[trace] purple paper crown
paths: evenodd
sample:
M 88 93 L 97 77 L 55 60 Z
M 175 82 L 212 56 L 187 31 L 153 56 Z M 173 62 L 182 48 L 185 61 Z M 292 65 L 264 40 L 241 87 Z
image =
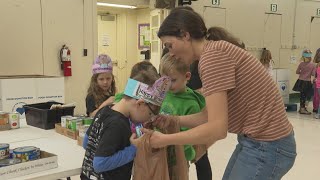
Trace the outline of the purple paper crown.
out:
M 101 73 L 105 73 L 109 72 L 112 73 L 113 68 L 112 64 L 112 60 L 111 59 L 108 55 L 104 54 L 100 54 L 95 60 L 93 65 L 92 66 L 92 73 L 95 74 Z
M 152 86 L 147 86 L 149 85 L 140 82 L 133 79 L 129 79 L 125 90 L 124 94 L 134 98 L 137 99 L 142 99 L 149 103 L 159 106 L 161 106 L 162 103 L 165 98 L 166 94 L 168 91 L 171 85 L 171 80 L 169 77 L 165 76 L 157 80 Z

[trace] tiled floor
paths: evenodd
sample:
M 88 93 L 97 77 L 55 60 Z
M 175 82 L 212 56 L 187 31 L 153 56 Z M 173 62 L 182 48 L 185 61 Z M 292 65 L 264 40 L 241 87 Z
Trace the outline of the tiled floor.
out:
M 320 119 L 314 119 L 312 115 L 301 115 L 297 113 L 293 112 L 288 114 L 289 119 L 294 127 L 297 146 L 298 155 L 294 166 L 291 170 L 282 180 L 303 180 L 301 179 L 311 180 L 320 179 Z M 213 180 L 220 180 L 222 176 L 227 163 L 229 158 L 235 147 L 236 143 L 236 135 L 230 133 L 225 140 L 218 142 L 212 146 L 209 150 L 209 157 L 211 162 L 213 173 Z M 196 173 L 194 165 L 191 165 L 190 170 L 190 180 L 196 180 Z M 72 180 L 76 180 L 80 178 L 77 177 L 72 177 Z

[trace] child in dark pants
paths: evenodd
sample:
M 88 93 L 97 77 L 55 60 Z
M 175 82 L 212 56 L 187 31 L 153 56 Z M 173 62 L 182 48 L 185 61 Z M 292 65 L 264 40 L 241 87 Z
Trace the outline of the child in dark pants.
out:
M 295 84 L 293 88 L 294 91 L 299 91 L 300 93 L 300 108 L 299 113 L 302 114 L 310 114 L 312 113 L 307 110 L 308 102 L 309 101 L 310 101 L 312 94 L 313 89 L 312 84 L 312 76 L 315 76 L 316 66 L 311 61 L 312 54 L 310 50 L 304 50 L 301 58 L 302 62 L 299 65 L 296 71 L 297 74 L 299 74 L 299 77 Z
M 211 166 L 210 162 L 208 158 L 208 154 L 206 153 L 196 162 L 195 163 L 197 174 L 197 176 L 198 180 L 211 180 L 212 178 L 212 173 Z M 202 84 L 202 83 L 199 76 L 198 69 L 198 65 L 199 61 L 196 61 L 196 62 L 192 64 L 190 68 L 191 70 L 191 77 L 187 84 L 188 87 L 194 90 L 201 92 Z
M 152 94 L 156 93 L 146 88 L 155 82 L 157 83 L 158 75 L 154 76 L 145 73 L 141 73 L 129 80 L 124 93 L 124 97 L 118 103 L 111 107 L 107 106 L 98 111 L 94 118 L 94 121 L 86 133 L 84 139 L 83 146 L 86 150 L 80 178 L 83 180 L 95 179 L 130 180 L 133 161 L 137 150 L 134 141 L 134 135 L 132 136 L 132 132 L 131 125 L 134 124 L 148 122 L 154 116 L 158 114 L 161 104 L 161 97 Z M 165 95 L 165 91 L 161 91 Z M 156 102 L 154 97 L 157 97 Z

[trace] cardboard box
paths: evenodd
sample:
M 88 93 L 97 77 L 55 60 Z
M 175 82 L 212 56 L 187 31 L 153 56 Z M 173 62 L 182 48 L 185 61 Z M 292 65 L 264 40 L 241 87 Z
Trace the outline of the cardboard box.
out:
M 22 79 L 0 79 L 0 111 L 11 112 L 15 111 L 22 112 L 19 114 L 24 115 L 24 111 L 22 107 L 23 105 L 35 103 L 37 102 L 35 80 L 32 78 L 24 78 Z
M 58 163 L 57 159 L 58 159 L 57 155 L 46 152 L 45 151 L 41 151 L 41 158 L 37 160 L 25 162 L 13 165 L 0 168 L 0 175 L 1 179 L 8 179 L 26 175 L 55 168 L 56 168 L 58 167 Z
M 83 138 L 79 136 L 77 138 L 77 144 L 82 147 L 83 145 Z
M 0 131 L 12 130 L 11 129 L 11 125 L 9 124 L 5 124 L 7 125 L 0 125 Z
M 79 132 L 77 131 L 73 131 L 70 129 L 62 127 L 60 123 L 56 123 L 58 124 L 55 124 L 55 131 L 60 134 L 68 137 L 72 139 L 77 140 L 77 138 L 79 134 Z
M 275 77 L 277 85 L 281 95 L 284 102 L 284 104 L 289 104 L 289 91 L 290 93 L 289 87 L 290 89 L 289 82 L 289 77 L 290 73 L 289 69 L 274 69 Z
M 11 112 L 18 111 L 24 119 L 24 110 L 22 106 L 27 104 L 31 104 L 44 102 L 53 101 L 64 103 L 65 98 L 64 97 L 64 77 L 29 77 L 25 78 L 21 77 L 0 77 L 0 111 Z

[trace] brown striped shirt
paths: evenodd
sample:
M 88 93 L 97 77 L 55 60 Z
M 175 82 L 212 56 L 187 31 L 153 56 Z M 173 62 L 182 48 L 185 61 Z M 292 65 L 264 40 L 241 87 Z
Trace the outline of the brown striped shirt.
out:
M 287 117 L 282 99 L 276 84 L 272 78 L 265 70 L 262 64 L 252 55 L 248 52 L 234 45 L 224 41 L 209 41 L 205 46 L 199 62 L 199 71 L 203 86 L 203 93 L 206 97 L 216 92 L 227 91 L 228 98 L 228 131 L 232 133 L 241 134 L 245 134 L 254 139 L 258 140 L 269 141 L 276 140 L 289 135 L 292 130 L 292 126 Z

